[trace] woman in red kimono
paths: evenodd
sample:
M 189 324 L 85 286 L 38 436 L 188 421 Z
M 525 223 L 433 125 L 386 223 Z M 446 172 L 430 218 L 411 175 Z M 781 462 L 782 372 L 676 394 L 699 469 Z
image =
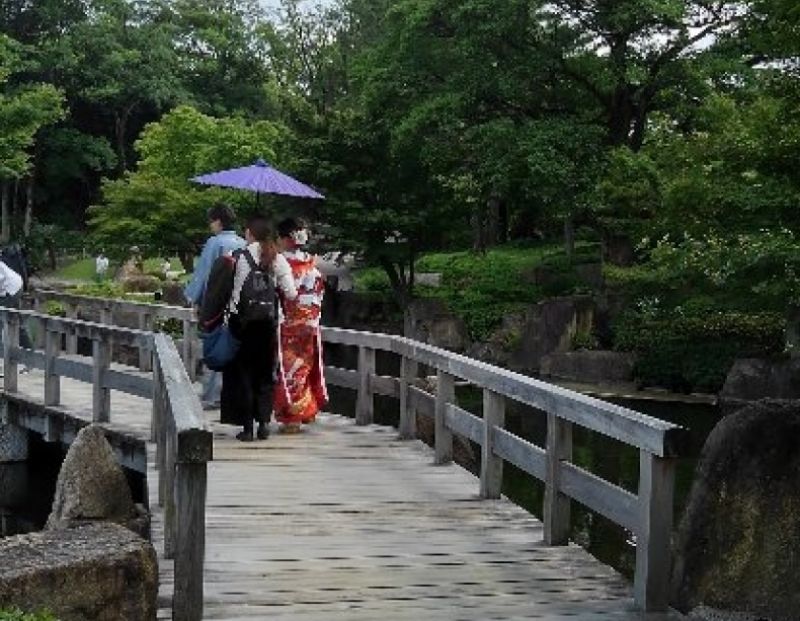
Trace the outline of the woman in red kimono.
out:
M 322 350 L 320 319 L 324 287 L 323 278 L 316 266 L 316 258 L 302 249 L 308 241 L 308 234 L 303 224 L 289 217 L 278 225 L 278 231 L 283 248 L 283 255 L 290 265 L 297 289 L 297 298 L 283 302 L 284 317 L 280 326 L 279 375 L 275 393 L 275 418 L 282 426 L 281 430 L 288 433 L 298 432 L 301 425 L 313 422 L 318 412 L 329 401 L 323 373 Z

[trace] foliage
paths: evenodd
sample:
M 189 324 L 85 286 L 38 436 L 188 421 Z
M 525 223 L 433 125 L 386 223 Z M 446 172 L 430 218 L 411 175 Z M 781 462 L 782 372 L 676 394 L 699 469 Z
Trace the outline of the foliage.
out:
M 287 130 L 281 125 L 264 121 L 252 123 L 239 118 L 213 118 L 187 106 L 181 106 L 167 114 L 158 122 L 146 127 L 136 146 L 141 156 L 138 169 L 117 180 L 107 180 L 103 186 L 103 203 L 90 209 L 90 223 L 95 244 L 104 246 L 110 254 L 121 258 L 130 246 L 137 245 L 146 256 L 157 256 L 165 250 L 178 253 L 185 267 L 191 268 L 191 258 L 207 235 L 205 213 L 210 206 L 221 200 L 244 207 L 255 205 L 252 194 L 212 188 L 204 189 L 190 184 L 189 179 L 199 174 L 253 162 L 260 157 L 276 161 L 276 148 L 285 141 Z
M 19 178 L 29 171 L 31 164 L 30 148 L 34 145 L 36 135 L 41 127 L 57 121 L 63 116 L 63 95 L 57 88 L 47 84 L 29 84 L 22 87 L 9 87 L 8 79 L 19 71 L 25 52 L 24 48 L 5 34 L 0 33 L 0 179 Z
M 437 288 L 426 288 L 423 294 L 442 299 L 454 313 L 464 320 L 473 339 L 479 340 L 488 337 L 507 314 L 523 311 L 526 306 L 541 301 L 546 295 L 544 290 L 531 283 L 534 268 L 542 263 L 544 259 L 558 253 L 558 249 L 551 245 L 540 245 L 534 248 L 496 247 L 483 254 L 469 252 L 435 253 L 424 256 L 417 263 L 418 271 L 442 273 L 442 286 Z M 573 292 L 570 281 L 565 287 L 552 291 L 553 295 L 565 294 Z
M 26 613 L 17 608 L 0 610 L 0 621 L 58 621 L 58 619 L 48 612 Z
M 779 354 L 783 351 L 785 321 L 783 315 L 775 313 L 722 312 L 702 307 L 679 307 L 669 311 L 658 308 L 657 302 L 648 304 L 646 300 L 637 310 L 623 315 L 614 325 L 615 347 L 620 350 L 637 352 L 638 358 L 634 373 L 642 384 L 663 386 L 680 391 L 716 392 L 720 390 L 735 357 L 761 357 Z

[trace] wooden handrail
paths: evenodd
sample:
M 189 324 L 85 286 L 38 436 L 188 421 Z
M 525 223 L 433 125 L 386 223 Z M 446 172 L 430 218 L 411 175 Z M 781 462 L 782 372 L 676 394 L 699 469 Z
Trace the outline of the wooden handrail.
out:
M 667 610 L 673 490 L 676 460 L 686 442 L 686 430 L 676 425 L 427 344 L 401 337 L 334 328 L 323 328 L 324 342 L 359 348 L 358 369 L 326 368 L 329 383 L 358 391 L 356 423 L 369 424 L 373 419 L 373 395 L 400 396 L 400 438 L 414 438 L 416 412 L 434 418 L 435 464 L 452 462 L 452 433 L 460 434 L 482 446 L 480 493 L 483 498 L 498 498 L 502 483 L 502 461 L 510 462 L 545 483 L 544 518 L 544 540 L 547 545 L 565 545 L 568 541 L 571 499 L 577 501 L 634 533 L 637 541 L 634 599 L 637 606 L 646 611 Z M 573 424 L 610 437 L 640 450 L 640 477 L 638 494 L 634 494 L 572 464 L 572 428 Z M 506 398 L 532 406 L 547 414 L 547 446 L 537 447 L 503 429 Z M 456 380 L 464 380 L 484 390 L 484 416 L 482 420 L 456 406 L 453 387 Z M 389 352 L 401 357 L 401 378 L 388 378 L 375 374 L 375 351 Z M 437 387 L 434 395 L 412 385 L 420 364 L 437 373 Z
M 193 309 L 184 307 L 87 296 L 49 290 L 37 289 L 26 293 L 26 300 L 37 312 L 41 312 L 44 303 L 49 301 L 56 302 L 64 306 L 68 320 L 77 318 L 79 312 L 99 314 L 101 325 L 114 325 L 120 313 L 134 314 L 136 318 L 136 327 L 143 332 L 151 332 L 156 320 L 177 320 L 181 322 L 183 345 L 181 355 L 190 378 L 195 379 L 198 348 L 196 342 L 196 318 Z M 146 346 L 139 345 L 140 354 L 139 365 L 140 370 L 149 371 L 152 357 Z M 67 337 L 67 353 L 72 354 L 77 353 L 77 335 L 73 334 Z
M 175 583 L 173 603 L 173 619 L 181 621 L 200 621 L 203 610 L 203 562 L 205 551 L 205 514 L 207 479 L 207 462 L 212 460 L 212 435 L 206 426 L 200 403 L 174 342 L 166 335 L 104 324 L 50 316 L 32 312 L 0 307 L 0 320 L 3 326 L 4 388 L 7 398 L 18 400 L 18 363 L 22 362 L 45 370 L 44 406 L 52 408 L 60 404 L 60 377 L 66 377 L 91 383 L 93 387 L 93 421 L 111 423 L 110 391 L 113 389 L 153 399 L 151 439 L 156 442 L 157 467 L 159 478 L 159 503 L 164 506 L 165 557 L 175 559 Z M 110 369 L 112 341 L 141 347 L 152 354 L 152 378 Z M 19 329 L 23 321 L 39 323 L 46 335 L 44 352 L 20 348 Z M 70 352 L 69 336 L 78 336 L 91 339 L 94 347 L 91 362 Z M 68 336 L 66 352 L 61 347 L 64 334 Z

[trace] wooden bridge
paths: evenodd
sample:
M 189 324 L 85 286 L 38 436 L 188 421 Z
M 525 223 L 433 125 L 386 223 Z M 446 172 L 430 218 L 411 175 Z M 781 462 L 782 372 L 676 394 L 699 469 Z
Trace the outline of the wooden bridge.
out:
M 159 617 L 190 621 L 202 619 L 383 620 L 420 619 L 641 619 L 680 618 L 667 605 L 675 461 L 683 431 L 674 425 L 402 337 L 325 328 L 324 341 L 358 349 L 357 369 L 327 368 L 328 383 L 357 391 L 355 419 L 327 413 L 303 435 L 274 435 L 266 442 L 240 443 L 233 440 L 235 429 L 206 420 L 189 375 L 194 372 L 195 346 L 186 337 L 181 348 L 188 372 L 171 337 L 147 330 L 162 318 L 179 319 L 185 337 L 191 336 L 192 315 L 186 309 L 49 294 L 36 298 L 60 301 L 72 316 L 64 319 L 31 311 L 2 310 L 5 373 L 2 400 L 5 422 L 42 434 L 48 441 L 70 443 L 80 428 L 92 421 L 103 423 L 121 464 L 146 474 L 161 576 Z M 633 589 L 622 577 L 567 540 L 572 499 L 628 529 L 636 538 L 636 567 Z M 640 449 L 640 475 L 638 495 L 620 488 L 572 464 L 572 427 L 578 425 Z M 543 523 L 500 496 L 504 461 L 545 482 Z M 503 429 L 505 404 L 509 398 L 545 411 L 548 425 L 546 447 L 535 446 Z M 452 463 L 454 433 L 481 446 L 480 480 Z M 454 385 L 458 379 L 483 389 L 483 417 L 476 416 L 456 405 Z M 375 394 L 399 400 L 400 430 L 373 424 Z M 44 351 L 19 348 L 20 322 L 37 324 Z M 417 413 L 435 421 L 435 449 L 415 440 Z M 399 378 L 376 374 L 377 351 L 400 358 Z M 112 363 L 113 348 L 134 347 L 140 350 L 139 369 Z M 415 381 L 421 374 L 437 376 L 435 395 L 421 389 Z M 92 359 L 79 355 L 78 338 L 92 342 Z M 122 313 L 142 329 L 113 325 Z M 103 323 L 80 320 L 100 311 Z M 36 370 L 19 377 L 20 362 Z

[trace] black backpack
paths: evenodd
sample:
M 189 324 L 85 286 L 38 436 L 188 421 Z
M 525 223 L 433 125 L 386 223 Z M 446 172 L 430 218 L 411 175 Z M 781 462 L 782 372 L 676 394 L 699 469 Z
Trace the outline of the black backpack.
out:
M 246 259 L 250 267 L 250 271 L 242 285 L 237 310 L 239 321 L 242 327 L 254 322 L 268 322 L 274 325 L 278 324 L 278 299 L 272 275 L 256 263 L 249 251 L 244 250 L 237 254 Z

